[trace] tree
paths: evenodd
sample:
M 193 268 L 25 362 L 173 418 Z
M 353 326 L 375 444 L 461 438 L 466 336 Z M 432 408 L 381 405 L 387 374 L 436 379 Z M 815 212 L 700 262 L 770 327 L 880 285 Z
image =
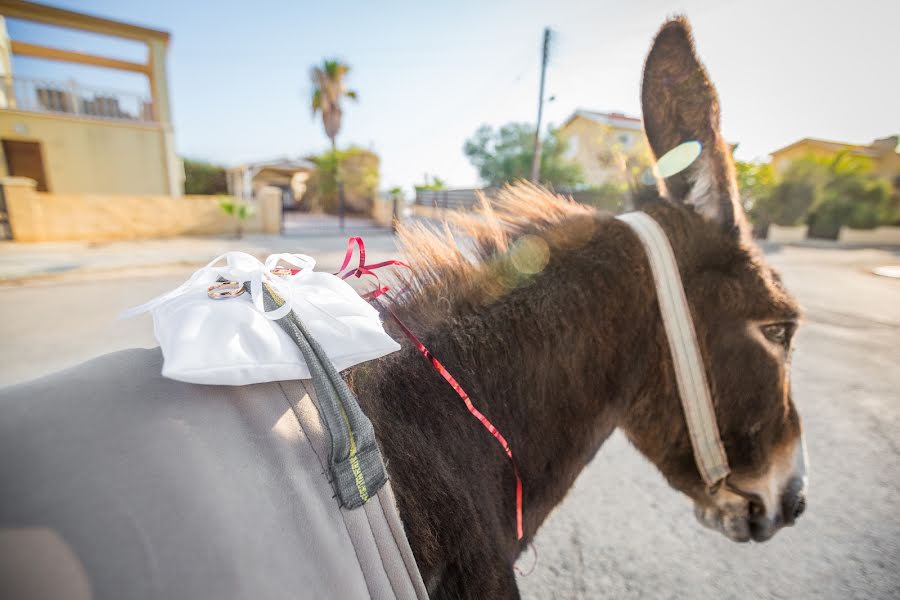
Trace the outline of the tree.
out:
M 464 151 L 469 160 L 478 170 L 480 178 L 488 185 L 497 186 L 517 180 L 529 178 L 535 143 L 533 126 L 523 123 L 509 123 L 496 130 L 487 125 L 482 126 L 465 142 Z M 567 187 L 581 184 L 583 179 L 580 167 L 564 158 L 566 143 L 558 131 L 551 128 L 544 139 L 540 170 L 540 183 L 558 187 Z
M 321 66 L 314 66 L 311 70 L 310 74 L 313 85 L 311 104 L 313 115 L 321 114 L 323 124 L 326 134 L 330 141 L 332 153 L 336 153 L 336 137 L 340 131 L 343 111 L 341 104 L 344 98 L 349 98 L 355 101 L 359 98 L 356 91 L 347 89 L 345 79 L 350 70 L 350 66 L 335 59 L 326 59 Z M 334 161 L 334 178 L 338 183 L 333 192 L 340 198 L 340 214 L 343 219 L 343 199 L 341 193 L 336 161 Z
M 741 200 L 745 210 L 752 214 L 755 205 L 759 202 L 765 202 L 771 195 L 776 183 L 776 177 L 774 169 L 770 163 L 735 161 L 736 176 Z
M 379 157 L 371 151 L 354 146 L 344 150 L 331 150 L 319 155 L 308 156 L 307 159 L 316 164 L 317 168 L 307 183 L 306 198 L 310 208 L 316 210 L 321 209 L 330 214 L 339 213 L 340 207 L 338 201 L 338 187 L 342 185 L 347 205 L 351 212 L 362 213 L 370 209 L 379 185 Z
M 803 198 L 809 195 L 805 188 L 793 191 L 777 187 L 776 173 L 771 163 L 736 161 L 735 166 L 736 176 L 741 202 L 753 226 L 754 235 L 763 238 L 767 237 L 769 225 L 773 223 L 782 224 L 784 220 L 794 221 L 803 216 L 811 203 Z M 784 217 L 775 214 L 789 202 L 789 198 L 797 198 L 803 207 L 800 216 Z
M 314 87 L 311 101 L 312 115 L 321 114 L 325 132 L 331 143 L 332 150 L 336 149 L 336 139 L 341 127 L 343 110 L 341 104 L 343 98 L 349 98 L 355 101 L 359 98 L 356 91 L 347 89 L 345 79 L 350 70 L 350 66 L 335 59 L 326 59 L 321 66 L 314 66 L 311 70 L 310 75 Z

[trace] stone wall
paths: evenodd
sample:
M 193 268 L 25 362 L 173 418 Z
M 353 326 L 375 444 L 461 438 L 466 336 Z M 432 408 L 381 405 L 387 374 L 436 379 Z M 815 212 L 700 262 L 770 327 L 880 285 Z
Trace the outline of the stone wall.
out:
M 8 215 L 13 237 L 16 241 L 31 242 L 78 240 L 100 241 L 173 237 L 184 235 L 217 235 L 235 233 L 238 225 L 234 218 L 224 213 L 219 204 L 222 198 L 215 196 L 192 196 L 174 197 L 162 195 L 60 194 L 36 192 L 33 179 L 7 177 L 2 179 Z M 281 233 L 281 204 L 280 193 L 274 194 L 262 189 L 257 201 L 256 214 L 244 223 L 244 231 L 250 233 Z

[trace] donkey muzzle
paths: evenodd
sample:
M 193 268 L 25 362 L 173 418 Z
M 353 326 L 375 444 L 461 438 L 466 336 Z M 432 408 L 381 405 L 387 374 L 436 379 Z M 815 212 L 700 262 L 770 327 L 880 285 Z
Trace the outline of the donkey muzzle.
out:
M 778 455 L 764 475 L 750 479 L 734 477 L 714 493 L 708 502 L 697 503 L 694 514 L 703 525 L 719 531 L 731 540 L 740 542 L 753 541 L 761 542 L 770 539 L 781 528 L 793 525 L 806 509 L 808 479 L 806 446 L 801 435 L 798 440 Z
M 788 483 L 781 498 L 779 509 L 773 516 L 768 514 L 763 509 L 755 510 L 751 507 L 748 522 L 750 538 L 755 541 L 760 542 L 768 540 L 781 528 L 787 526 L 792 526 L 805 510 L 806 506 L 806 500 L 805 487 L 802 478 L 793 477 Z

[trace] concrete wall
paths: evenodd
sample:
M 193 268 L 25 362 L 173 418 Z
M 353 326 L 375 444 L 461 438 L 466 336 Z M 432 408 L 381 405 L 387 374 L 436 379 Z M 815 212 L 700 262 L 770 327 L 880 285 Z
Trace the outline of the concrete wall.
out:
M 840 229 L 837 240 L 839 244 L 849 245 L 872 246 L 900 246 L 900 227 L 879 227 L 871 229 L 855 229 L 844 226 Z M 808 226 L 780 226 L 772 224 L 768 229 L 767 241 L 775 243 L 795 243 L 807 240 Z
M 872 229 L 853 229 L 846 227 L 842 227 L 839 233 L 838 240 L 840 243 L 857 245 L 885 245 L 900 246 L 900 227 L 889 227 L 885 226 Z
M 165 133 L 160 125 L 123 123 L 57 115 L 6 110 L 0 110 L 0 139 L 40 142 L 49 191 L 53 193 L 140 194 L 170 195 L 168 158 L 166 151 Z M 183 181 L 183 170 L 179 162 L 170 168 L 182 170 L 176 174 L 179 182 Z M 5 157 L 0 163 L 0 175 L 8 175 Z
M 773 243 L 790 243 L 803 241 L 807 238 L 808 230 L 808 226 L 804 225 L 800 226 L 780 226 L 775 224 L 771 224 L 768 229 L 767 240 Z
M 24 178 L 4 178 L 2 182 L 13 236 L 16 241 L 31 242 L 74 240 L 97 241 L 169 237 L 183 235 L 215 235 L 235 233 L 238 227 L 235 219 L 225 214 L 219 205 L 221 198 L 214 196 L 186 196 L 178 198 L 162 195 L 61 194 L 36 192 L 34 181 Z M 244 232 L 281 233 L 281 211 L 280 194 L 263 193 L 258 201 L 256 214 L 244 223 Z
M 282 190 L 276 187 L 264 187 L 257 193 L 255 205 L 256 213 L 253 219 L 248 220 L 248 225 L 252 224 L 256 232 L 272 234 L 280 234 L 282 230 L 283 213 L 282 204 Z
M 379 194 L 374 198 L 371 214 L 372 219 L 378 226 L 389 227 L 392 225 L 394 218 L 393 209 L 394 211 L 394 201 L 389 195 L 383 194 Z M 397 208 L 398 212 L 401 212 L 406 203 L 399 198 Z M 398 214 L 397 217 L 402 219 L 402 214 Z

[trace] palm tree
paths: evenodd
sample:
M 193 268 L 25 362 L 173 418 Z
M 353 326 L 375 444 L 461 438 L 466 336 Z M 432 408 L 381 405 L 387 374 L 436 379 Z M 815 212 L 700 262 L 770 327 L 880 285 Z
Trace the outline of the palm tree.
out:
M 325 59 L 321 66 L 315 66 L 311 69 L 310 74 L 313 85 L 313 92 L 311 100 L 311 106 L 313 114 L 321 113 L 325 133 L 330 139 L 335 168 L 334 177 L 338 184 L 338 189 L 340 209 L 340 222 L 342 230 L 345 210 L 342 185 L 338 178 L 338 162 L 336 152 L 336 137 L 341 127 L 342 113 L 341 102 L 344 97 L 349 98 L 355 101 L 358 97 L 356 91 L 347 89 L 344 79 L 350 70 L 350 66 L 336 59 Z

